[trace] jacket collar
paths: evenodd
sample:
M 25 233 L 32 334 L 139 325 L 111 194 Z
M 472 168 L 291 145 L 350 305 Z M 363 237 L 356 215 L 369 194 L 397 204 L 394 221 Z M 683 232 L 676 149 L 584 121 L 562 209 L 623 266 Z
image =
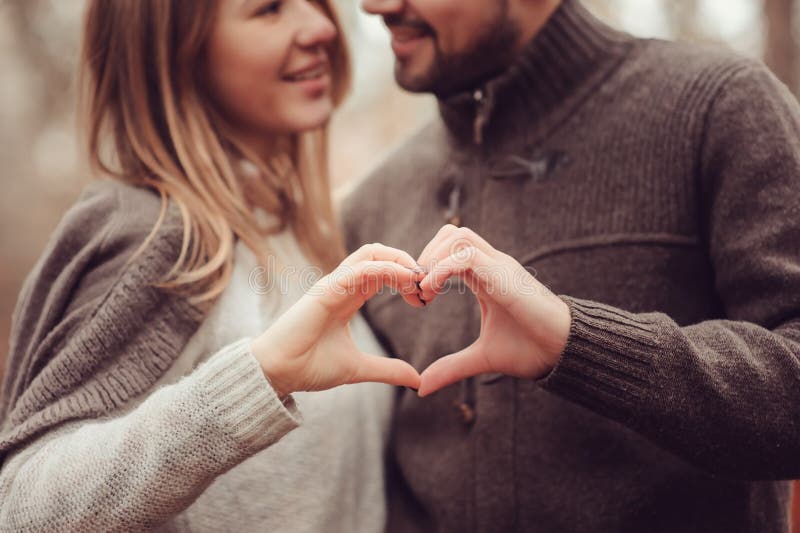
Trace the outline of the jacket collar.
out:
M 497 77 L 484 81 L 479 87 L 439 100 L 440 113 L 451 134 L 460 142 L 478 144 L 515 125 L 535 123 L 551 112 L 604 71 L 613 68 L 628 49 L 633 41 L 632 37 L 608 27 L 587 11 L 578 0 L 564 0 L 539 33 L 524 49 L 514 64 Z

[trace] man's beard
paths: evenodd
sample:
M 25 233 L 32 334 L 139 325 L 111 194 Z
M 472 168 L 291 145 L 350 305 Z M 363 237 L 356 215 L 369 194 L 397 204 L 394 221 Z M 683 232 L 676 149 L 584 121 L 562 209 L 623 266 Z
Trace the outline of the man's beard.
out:
M 432 29 L 430 33 L 433 42 L 435 53 L 432 65 L 424 72 L 415 76 L 404 76 L 402 64 L 398 63 L 395 72 L 397 83 L 403 88 L 411 92 L 430 92 L 441 98 L 463 91 L 472 89 L 503 71 L 513 62 L 522 30 L 515 22 L 508 17 L 506 11 L 500 11 L 492 24 L 486 26 L 486 31 L 475 39 L 469 49 L 453 54 L 448 54 L 442 51 Z

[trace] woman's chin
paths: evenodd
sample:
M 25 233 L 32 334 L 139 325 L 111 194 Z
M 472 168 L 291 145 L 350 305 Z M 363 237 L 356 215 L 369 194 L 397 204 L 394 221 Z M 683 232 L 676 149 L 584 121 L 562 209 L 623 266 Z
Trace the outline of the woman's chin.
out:
M 294 134 L 317 129 L 327 124 L 330 120 L 334 111 L 334 107 L 332 103 L 328 98 L 323 101 L 319 101 L 307 104 L 287 118 L 289 128 Z
M 249 120 L 248 131 L 254 131 L 257 137 L 291 135 L 303 133 L 318 129 L 328 124 L 332 117 L 334 106 L 330 99 L 322 99 L 314 101 L 296 102 L 280 107 L 280 113 L 276 116 L 270 116 L 258 117 L 258 120 Z

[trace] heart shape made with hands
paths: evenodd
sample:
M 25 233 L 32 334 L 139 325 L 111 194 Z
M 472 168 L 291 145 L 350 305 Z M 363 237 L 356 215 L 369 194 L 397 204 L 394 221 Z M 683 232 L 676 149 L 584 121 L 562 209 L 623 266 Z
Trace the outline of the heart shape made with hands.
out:
M 250 348 L 279 397 L 295 391 L 325 390 L 339 385 L 369 381 L 417 387 L 421 397 L 470 376 L 487 373 L 500 373 L 523 378 L 541 378 L 554 367 L 566 343 L 571 323 L 570 312 L 565 302 L 550 292 L 510 256 L 496 250 L 471 230 L 445 225 L 428 244 L 416 261 L 406 252 L 378 244 L 366 245 L 349 256 L 332 272 L 321 279 L 298 301 L 251 343 Z M 407 362 L 394 358 L 377 357 L 363 352 L 354 344 L 349 325 L 354 314 L 384 286 L 397 289 L 407 303 L 415 307 L 426 307 L 441 294 L 447 280 L 455 276 L 461 278 L 475 294 L 481 310 L 481 333 L 470 346 L 437 360 L 420 374 Z
M 566 344 L 571 324 L 571 316 L 567 304 L 548 289 L 511 256 L 497 250 L 472 230 L 447 224 L 430 241 L 416 261 L 417 266 L 426 274 L 417 284 L 417 293 L 402 293 L 404 300 L 414 307 L 426 307 L 438 297 L 450 278 L 458 277 L 464 281 L 476 297 L 481 309 L 481 325 L 479 337 L 466 348 L 438 359 L 422 372 L 419 395 L 423 397 L 451 384 L 479 374 L 499 373 L 521 378 L 535 379 L 545 376 L 556 364 Z

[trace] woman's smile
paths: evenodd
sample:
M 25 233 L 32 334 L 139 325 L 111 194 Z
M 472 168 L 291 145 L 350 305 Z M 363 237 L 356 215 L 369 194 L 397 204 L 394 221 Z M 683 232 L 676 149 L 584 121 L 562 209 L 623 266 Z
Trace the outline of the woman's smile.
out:
M 326 58 L 320 60 L 314 61 L 296 69 L 289 73 L 281 77 L 283 81 L 299 88 L 308 98 L 318 98 L 328 94 L 331 86 L 331 81 L 330 63 Z

